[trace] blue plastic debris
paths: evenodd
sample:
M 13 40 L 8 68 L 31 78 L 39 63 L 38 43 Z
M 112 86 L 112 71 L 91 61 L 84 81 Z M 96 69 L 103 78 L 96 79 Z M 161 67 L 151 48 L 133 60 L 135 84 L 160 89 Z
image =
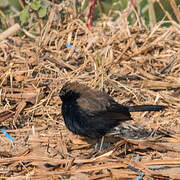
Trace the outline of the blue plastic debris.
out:
M 137 154 L 135 161 L 136 162 L 137 162 L 139 158 L 139 154 Z
M 144 173 L 140 171 L 139 174 L 141 175 L 136 178 L 131 179 L 133 180 L 140 180 L 142 178 L 143 174 Z M 139 154 L 137 154 L 135 161 L 136 162 L 137 162 L 139 158 Z
M 66 42 L 66 47 L 69 48 L 73 48 L 73 49 L 76 53 L 77 51 L 76 47 L 72 47 L 74 46 Z
M 3 131 L 4 134 L 12 141 L 14 141 L 14 139 L 9 135 L 5 129 L 0 129 L 2 131 Z
M 140 176 L 136 177 L 138 178 L 134 178 L 131 180 L 140 180 L 142 178 L 143 174 L 143 172 L 139 172 Z

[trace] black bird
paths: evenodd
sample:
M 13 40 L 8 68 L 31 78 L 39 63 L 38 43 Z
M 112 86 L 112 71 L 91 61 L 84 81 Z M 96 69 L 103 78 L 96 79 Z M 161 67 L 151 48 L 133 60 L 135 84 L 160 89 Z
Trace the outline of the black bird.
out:
M 121 122 L 129 120 L 133 120 L 132 119 L 130 112 L 153 111 L 158 111 L 162 110 L 166 108 L 166 106 L 156 105 L 150 105 L 128 106 L 124 106 L 118 103 L 110 96 L 104 92 L 98 90 L 92 89 L 85 85 L 81 84 L 77 82 L 66 82 L 62 88 L 59 95 L 62 101 L 62 113 L 66 127 L 75 134 L 86 136 L 92 138 L 99 138 L 104 135 L 110 130 L 116 126 Z

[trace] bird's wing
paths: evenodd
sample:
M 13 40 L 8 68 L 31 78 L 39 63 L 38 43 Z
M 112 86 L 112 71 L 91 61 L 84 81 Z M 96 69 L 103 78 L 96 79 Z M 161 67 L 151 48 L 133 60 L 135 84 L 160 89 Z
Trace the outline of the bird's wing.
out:
M 130 120 L 132 119 L 127 107 L 121 105 L 114 101 L 110 96 L 106 96 L 106 93 L 105 96 L 107 97 L 104 97 L 101 93 L 101 96 L 97 96 L 95 97 L 91 96 L 91 98 L 81 96 L 77 101 L 79 107 L 85 111 L 90 115 L 97 116 L 99 117 L 100 116 L 105 119 L 120 120 Z
M 77 98 L 77 103 L 79 107 L 85 110 L 93 112 L 93 113 L 101 111 L 106 111 L 107 107 L 106 108 L 107 102 L 106 103 L 105 99 L 101 98 L 102 99 L 93 96 L 87 97 L 89 96 L 81 96 L 78 100 Z
M 107 106 L 107 109 L 105 113 L 104 111 L 104 116 L 108 116 L 112 118 L 112 119 L 123 120 L 132 120 L 131 114 L 130 113 L 127 107 L 119 104 L 113 100 L 114 101 L 111 101 L 109 106 Z

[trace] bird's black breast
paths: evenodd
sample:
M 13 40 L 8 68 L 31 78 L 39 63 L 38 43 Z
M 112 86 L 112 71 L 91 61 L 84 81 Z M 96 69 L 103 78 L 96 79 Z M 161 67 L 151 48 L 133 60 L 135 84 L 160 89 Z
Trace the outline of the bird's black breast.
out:
M 76 134 L 78 134 L 78 124 L 77 122 L 79 118 L 78 118 L 76 114 L 77 114 L 76 111 L 77 113 L 77 108 L 75 102 L 69 102 L 65 101 L 67 102 L 63 102 L 62 107 L 62 113 L 66 127 L 71 131 Z
M 78 134 L 84 136 L 90 136 L 93 127 L 90 127 L 88 123 L 90 118 L 86 111 L 84 111 L 78 106 L 76 101 L 73 101 L 69 102 L 63 102 L 62 107 L 62 113 L 66 127 L 72 132 L 75 134 Z

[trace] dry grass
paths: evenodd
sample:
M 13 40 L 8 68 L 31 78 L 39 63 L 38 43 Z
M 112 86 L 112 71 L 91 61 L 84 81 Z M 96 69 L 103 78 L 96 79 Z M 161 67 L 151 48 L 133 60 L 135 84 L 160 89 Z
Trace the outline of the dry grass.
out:
M 88 30 L 85 24 L 78 19 L 71 20 L 55 29 L 51 27 L 54 23 L 55 11 L 52 11 L 47 24 L 39 37 L 35 38 L 28 31 L 24 37 L 9 37 L 9 40 L 3 40 L 0 44 L 0 92 L 1 96 L 0 109 L 0 123 L 14 139 L 13 144 L 1 132 L 0 141 L 1 166 L 0 170 L 1 178 L 25 179 L 129 179 L 137 177 L 142 170 L 145 179 L 179 179 L 180 175 L 180 148 L 179 144 L 180 112 L 180 25 L 172 22 L 170 28 L 161 28 L 162 21 L 150 31 L 134 27 L 129 27 L 127 21 L 123 16 L 115 22 L 107 21 Z M 161 135 L 167 135 L 161 137 L 157 135 L 149 139 L 136 139 L 120 138 L 99 153 L 88 143 L 80 138 L 73 135 L 65 128 L 60 109 L 61 103 L 58 93 L 65 81 L 77 81 L 87 84 L 93 88 L 103 89 L 115 98 L 121 104 L 156 104 L 167 105 L 168 109 L 162 112 L 144 113 L 133 113 L 134 123 L 138 125 L 143 125 L 150 131 L 155 131 Z M 66 43 L 72 44 L 76 49 L 66 47 Z M 140 160 L 135 161 L 137 154 Z

